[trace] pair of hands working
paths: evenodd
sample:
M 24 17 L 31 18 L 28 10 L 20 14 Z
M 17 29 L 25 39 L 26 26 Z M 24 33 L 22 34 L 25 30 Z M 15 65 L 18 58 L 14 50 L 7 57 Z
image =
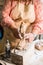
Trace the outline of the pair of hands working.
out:
M 11 30 L 16 38 L 21 39 L 22 39 L 22 35 L 21 37 L 22 33 L 21 35 L 19 28 L 18 30 L 17 26 L 14 25 L 16 24 L 12 21 L 13 22 L 7 22 L 3 23 L 5 22 L 1 23 L 3 24 L 11 29 Z M 36 35 L 35 35 L 32 33 L 26 33 L 28 34 L 24 34 L 25 39 L 28 39 L 30 43 L 31 42 L 34 40 L 34 39 Z

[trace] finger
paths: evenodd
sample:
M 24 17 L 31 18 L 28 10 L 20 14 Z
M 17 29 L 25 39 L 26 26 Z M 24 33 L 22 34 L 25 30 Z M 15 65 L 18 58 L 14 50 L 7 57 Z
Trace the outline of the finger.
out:
M 35 38 L 31 38 L 30 37 L 29 42 L 32 42 L 34 39 Z
M 25 34 L 24 37 L 25 38 L 29 38 L 29 34 Z

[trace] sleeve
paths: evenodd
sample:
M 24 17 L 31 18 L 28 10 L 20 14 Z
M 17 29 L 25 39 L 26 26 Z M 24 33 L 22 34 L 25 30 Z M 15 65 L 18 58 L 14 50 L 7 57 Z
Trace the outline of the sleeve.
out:
M 40 30 L 43 30 L 43 4 L 41 3 L 37 3 L 39 2 L 35 3 L 36 4 L 35 8 L 36 18 L 34 25 L 33 23 L 33 28 L 32 32 L 36 34 L 38 34 L 42 31 Z
M 5 0 L 5 4 L 3 8 L 2 13 L 3 21 L 2 21 L 4 26 L 11 27 L 12 26 L 13 28 L 14 22 L 10 16 L 11 8 L 11 0 Z

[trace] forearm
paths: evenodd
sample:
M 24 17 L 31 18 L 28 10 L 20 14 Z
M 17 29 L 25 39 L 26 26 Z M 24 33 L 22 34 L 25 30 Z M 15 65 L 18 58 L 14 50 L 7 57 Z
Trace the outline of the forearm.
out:
M 3 18 L 3 25 L 10 28 L 16 28 L 15 23 L 10 17 L 11 16 L 7 16 Z
M 17 26 L 16 26 L 14 21 L 8 16 L 6 18 L 5 17 L 3 21 L 5 22 L 4 25 L 5 26 L 9 28 L 13 33 L 16 38 L 20 38 L 19 37 L 18 33 L 19 35 L 17 28 Z
M 32 33 L 36 35 L 42 34 L 43 32 L 42 33 L 43 27 L 43 21 L 39 21 L 37 24 L 36 22 L 34 26 L 33 24 L 33 28 Z

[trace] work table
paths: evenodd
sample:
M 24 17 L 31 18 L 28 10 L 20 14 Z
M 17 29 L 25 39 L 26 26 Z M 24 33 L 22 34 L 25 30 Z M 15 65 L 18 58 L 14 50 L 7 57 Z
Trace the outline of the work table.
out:
M 23 65 L 27 65 L 25 64 L 30 65 L 43 65 L 43 51 L 36 50 L 34 47 L 35 43 L 37 43 L 39 41 L 40 42 L 39 38 L 38 40 L 32 42 L 27 49 L 28 50 L 24 50 L 27 52 L 21 52 L 23 51 L 19 52 L 16 52 L 17 55 L 21 55 L 23 58 Z M 15 64 L 7 62 L 8 61 L 3 61 L 7 64 L 5 65 L 15 65 Z M 14 62 L 15 61 L 15 57 L 13 57 L 12 61 Z M 13 48 L 12 53 L 14 53 L 14 49 Z M 41 40 L 42 41 L 43 43 L 43 40 Z M 22 53 L 23 53 L 23 54 L 22 55 Z M 13 61 L 13 59 L 14 59 L 14 60 Z

